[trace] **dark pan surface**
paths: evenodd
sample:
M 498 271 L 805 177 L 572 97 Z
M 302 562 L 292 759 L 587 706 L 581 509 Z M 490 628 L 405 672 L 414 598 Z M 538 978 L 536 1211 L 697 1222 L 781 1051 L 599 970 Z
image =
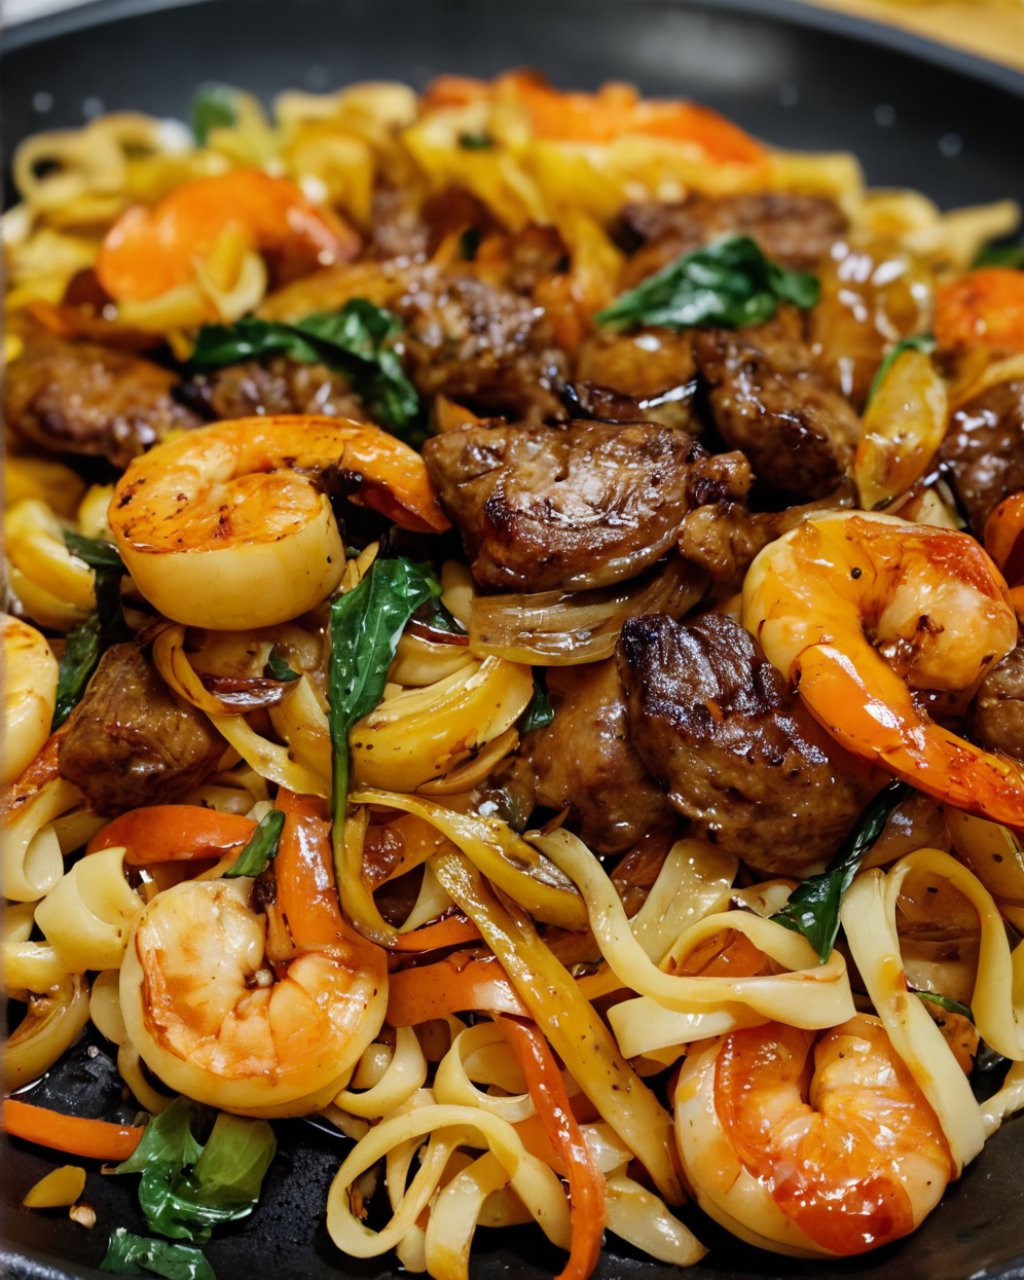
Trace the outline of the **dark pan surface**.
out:
M 1024 203 L 1024 77 L 906 35 L 781 0 L 691 3 L 651 0 L 223 0 L 169 7 L 158 0 L 102 0 L 84 10 L 26 25 L 6 34 L 0 104 L 5 151 L 31 131 L 75 125 L 101 110 L 138 109 L 182 118 L 195 87 L 207 80 L 229 81 L 269 97 L 286 86 L 320 91 L 357 79 L 398 78 L 420 86 L 440 70 L 485 75 L 516 65 L 537 65 L 564 87 L 592 87 L 607 77 L 633 80 L 649 93 L 692 96 L 726 112 L 755 133 L 782 146 L 855 151 L 874 185 L 914 186 L 948 206 L 1013 196 Z M 697 1231 L 712 1248 L 708 1260 L 686 1273 L 695 1280 L 841 1276 L 885 1280 L 1024 1280 L 1024 1121 L 1016 1120 L 998 1134 L 913 1239 L 848 1264 L 805 1263 L 747 1250 L 701 1221 Z M 280 1153 L 252 1218 L 218 1234 L 206 1250 L 220 1280 L 398 1280 L 393 1261 L 350 1262 L 335 1252 L 322 1225 L 326 1188 L 348 1145 L 300 1121 L 279 1125 Z M 0 1192 L 5 1237 L 0 1246 L 0 1274 L 26 1280 L 94 1277 L 111 1227 L 143 1230 L 131 1179 L 104 1178 L 91 1169 L 85 1197 L 98 1211 L 97 1227 L 88 1233 L 61 1214 L 18 1212 L 21 1195 L 55 1161 L 25 1144 L 9 1141 L 4 1148 Z M 82 1044 L 33 1094 L 63 1110 L 127 1117 L 111 1062 L 99 1045 Z M 481 1233 L 471 1270 L 474 1280 L 537 1280 L 558 1271 L 561 1262 L 537 1233 Z M 602 1280 L 673 1280 L 685 1273 L 643 1260 L 612 1239 L 596 1275 Z

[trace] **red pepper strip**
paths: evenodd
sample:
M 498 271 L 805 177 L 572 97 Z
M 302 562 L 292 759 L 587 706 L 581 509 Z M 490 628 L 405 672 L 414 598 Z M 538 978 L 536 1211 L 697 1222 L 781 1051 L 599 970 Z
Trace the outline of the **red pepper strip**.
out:
M 494 957 L 472 958 L 466 951 L 452 954 L 433 964 L 406 969 L 390 974 L 387 1024 L 395 1028 L 416 1025 L 425 1021 L 471 1010 L 529 1016 L 499 962 Z
M 449 946 L 478 941 L 480 937 L 479 931 L 473 922 L 461 915 L 453 915 L 404 934 L 399 934 L 391 944 L 389 949 L 410 952 L 423 952 Z
M 126 850 L 125 862 L 130 865 L 143 866 L 172 861 L 189 861 L 221 857 L 248 841 L 257 825 L 252 819 L 240 815 L 223 813 L 201 806 L 177 804 L 144 807 L 126 812 L 99 830 L 87 844 L 87 853 L 114 846 L 124 846 Z
M 11 1098 L 3 1102 L 2 1123 L 4 1131 L 11 1136 L 77 1156 L 109 1161 L 123 1161 L 133 1153 L 144 1133 L 144 1128 L 73 1116 Z
M 572 1110 L 562 1077 L 547 1041 L 535 1024 L 500 1016 L 497 1021 L 510 1046 L 518 1056 L 529 1092 L 552 1145 L 562 1154 L 570 1191 L 571 1219 L 571 1243 L 568 1261 L 557 1280 L 586 1280 L 592 1273 L 600 1256 L 605 1220 L 605 1180 L 586 1143 Z

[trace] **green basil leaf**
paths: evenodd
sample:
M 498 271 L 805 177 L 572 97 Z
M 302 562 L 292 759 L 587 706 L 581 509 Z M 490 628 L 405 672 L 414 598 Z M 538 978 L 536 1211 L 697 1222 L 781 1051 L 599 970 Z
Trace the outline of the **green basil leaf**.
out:
M 281 354 L 301 363 L 323 363 L 345 374 L 371 413 L 385 425 L 409 438 L 417 438 L 416 423 L 420 408 L 417 392 L 406 376 L 393 342 L 401 334 L 401 323 L 394 314 L 362 298 L 352 298 L 336 311 L 317 312 L 290 323 L 274 322 L 248 316 L 230 325 L 205 325 L 199 330 L 190 363 L 195 370 L 211 370 L 252 359 L 265 360 Z
M 1024 270 L 1024 243 L 1019 243 L 1008 245 L 991 244 L 982 248 L 972 266 L 975 268 L 995 266 Z
M 217 1280 L 214 1271 L 200 1250 L 192 1246 L 139 1236 L 118 1228 L 111 1234 L 106 1254 L 100 1264 L 100 1270 L 115 1274 L 137 1276 L 147 1272 L 169 1280 Z
M 132 1156 L 116 1168 L 117 1173 L 141 1173 L 138 1200 L 151 1229 L 166 1237 L 203 1242 L 209 1239 L 212 1227 L 250 1215 L 259 1195 L 262 1180 L 277 1147 L 273 1132 L 268 1122 L 218 1114 L 205 1145 L 196 1139 L 192 1125 L 207 1118 L 211 1112 L 179 1097 L 149 1122 L 142 1139 Z
M 902 353 L 909 350 L 913 350 L 930 353 L 936 348 L 936 338 L 930 334 L 920 333 L 901 338 L 886 355 L 881 362 L 875 374 L 870 387 L 867 399 L 867 404 L 874 397 L 888 374 L 893 365 Z
M 230 127 L 238 122 L 238 94 L 236 90 L 228 86 L 220 84 L 208 84 L 201 87 L 193 99 L 191 110 L 191 127 L 197 143 L 201 147 L 206 145 L 211 131 L 218 127 Z
M 301 677 L 280 655 L 275 646 L 271 650 L 264 668 L 264 676 L 285 683 L 297 681 Z
M 329 722 L 333 754 L 332 829 L 335 864 L 340 876 L 349 775 L 349 733 L 354 723 L 379 705 L 402 631 L 414 612 L 427 601 L 441 594 L 440 584 L 430 568 L 403 557 L 375 560 L 358 585 L 332 603 L 330 619 L 331 648 L 328 672 Z
M 520 718 L 519 724 L 520 734 L 525 735 L 538 729 L 544 728 L 551 724 L 554 718 L 554 712 L 548 696 L 545 670 L 539 668 L 533 668 L 534 691 L 530 702 Z
M 805 880 L 796 887 L 785 907 L 772 918 L 786 927 L 803 934 L 815 948 L 823 964 L 829 959 L 839 930 L 839 913 L 842 899 L 866 855 L 881 833 L 891 813 L 912 791 L 903 781 L 893 780 L 866 806 L 853 830 L 826 871 Z
M 595 317 L 599 322 L 625 330 L 642 324 L 677 329 L 706 325 L 739 328 L 762 323 L 775 315 L 779 302 L 788 302 L 805 309 L 815 305 L 820 295 L 819 281 L 812 275 L 789 270 L 767 259 L 753 239 L 745 236 L 728 236 L 681 257 L 625 293 Z
M 937 993 L 922 991 L 914 991 L 916 995 L 925 1002 L 933 1004 L 948 1012 L 958 1014 L 966 1018 L 973 1024 L 975 1020 L 972 1009 L 963 1003 Z
M 468 634 L 456 618 L 452 615 L 439 596 L 433 596 L 416 611 L 415 619 L 435 631 L 464 636 Z
M 115 543 L 86 536 L 65 528 L 63 535 L 65 545 L 72 554 L 95 570 L 114 570 L 125 574 L 126 569 Z
M 272 809 L 260 820 L 253 835 L 245 845 L 234 863 L 223 874 L 225 878 L 260 875 L 276 855 L 284 823 L 284 814 L 280 810 Z
M 209 1138 L 194 1168 L 194 1175 L 207 1202 L 223 1206 L 254 1205 L 259 1197 L 263 1180 L 276 1152 L 276 1141 L 272 1127 L 266 1121 L 247 1119 L 226 1113 L 219 1113 Z
M 130 636 L 121 605 L 120 594 L 121 581 L 126 569 L 114 544 L 65 530 L 64 541 L 70 552 L 94 569 L 95 611 L 68 632 L 58 667 L 57 693 L 51 729 L 58 729 L 81 699 L 104 651 L 113 644 Z
M 160 1113 L 151 1118 L 136 1149 L 128 1159 L 117 1166 L 115 1173 L 120 1174 L 141 1173 L 155 1163 L 166 1163 L 180 1167 L 194 1164 L 202 1152 L 202 1145 L 193 1137 L 192 1126 L 198 1107 L 183 1097 L 178 1097 Z
M 77 624 L 68 632 L 59 662 L 56 698 L 51 730 L 55 730 L 63 723 L 82 697 L 89 680 L 97 667 L 101 653 L 99 616 L 94 612 L 86 620 Z
M 464 150 L 488 150 L 494 147 L 494 139 L 485 131 L 479 132 L 463 132 L 458 135 L 458 146 Z

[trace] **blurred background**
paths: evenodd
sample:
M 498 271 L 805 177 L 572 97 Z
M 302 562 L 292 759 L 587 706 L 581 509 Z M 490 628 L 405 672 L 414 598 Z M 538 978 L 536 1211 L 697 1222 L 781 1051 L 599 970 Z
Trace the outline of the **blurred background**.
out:
M 1024 0 L 809 0 L 821 7 L 836 9 L 900 26 L 1017 68 L 1024 71 Z M 58 10 L 90 2 L 90 0 L 2 0 L 3 21 L 8 25 Z

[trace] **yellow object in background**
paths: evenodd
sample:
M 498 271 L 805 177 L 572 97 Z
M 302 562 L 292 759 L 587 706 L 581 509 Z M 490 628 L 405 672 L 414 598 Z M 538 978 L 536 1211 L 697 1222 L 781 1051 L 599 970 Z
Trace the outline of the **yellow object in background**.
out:
M 53 1170 L 32 1186 L 23 1198 L 22 1204 L 27 1208 L 40 1209 L 71 1206 L 78 1200 L 84 1189 L 86 1181 L 86 1171 L 79 1166 L 65 1165 Z
M 903 27 L 918 34 L 1024 71 L 1024 0 L 814 0 L 821 7 L 835 9 L 873 20 Z

